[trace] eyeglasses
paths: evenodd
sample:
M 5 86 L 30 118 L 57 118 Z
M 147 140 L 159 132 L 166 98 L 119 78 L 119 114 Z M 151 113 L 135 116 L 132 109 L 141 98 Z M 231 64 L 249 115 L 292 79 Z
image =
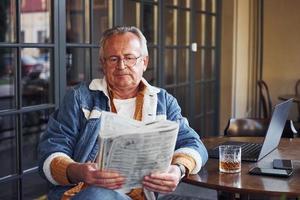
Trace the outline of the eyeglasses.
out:
M 131 67 L 135 66 L 139 58 L 143 57 L 142 56 L 136 57 L 132 55 L 129 55 L 122 58 L 116 56 L 112 56 L 107 58 L 105 58 L 106 63 L 110 66 L 114 67 L 118 65 L 120 61 L 123 61 L 124 65 L 129 66 L 127 67 Z

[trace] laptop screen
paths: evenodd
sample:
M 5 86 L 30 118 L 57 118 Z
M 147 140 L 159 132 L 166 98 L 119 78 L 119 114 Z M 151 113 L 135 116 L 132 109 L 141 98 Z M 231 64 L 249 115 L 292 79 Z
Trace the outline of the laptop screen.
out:
M 262 146 L 258 160 L 259 160 L 263 157 L 269 153 L 278 146 L 285 124 L 289 114 L 289 111 L 292 105 L 292 99 L 290 99 L 286 101 L 276 105 L 274 109 L 267 133 L 265 137 L 264 142 Z

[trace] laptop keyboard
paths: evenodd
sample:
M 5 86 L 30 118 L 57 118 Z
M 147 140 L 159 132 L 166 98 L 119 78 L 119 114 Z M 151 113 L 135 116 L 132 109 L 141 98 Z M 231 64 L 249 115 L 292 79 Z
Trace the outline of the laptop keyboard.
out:
M 242 144 L 241 145 L 242 153 L 242 157 L 252 157 L 257 155 L 257 157 L 259 153 L 262 146 L 261 144 L 253 143 L 244 143 Z
M 243 159 L 248 160 L 253 160 L 257 159 L 258 156 L 262 147 L 262 144 L 253 143 L 231 142 L 227 144 L 225 143 L 227 146 L 228 144 L 241 146 L 242 152 L 242 161 Z M 218 158 L 219 156 L 219 151 L 218 146 L 208 151 L 209 155 L 209 157 L 214 158 Z

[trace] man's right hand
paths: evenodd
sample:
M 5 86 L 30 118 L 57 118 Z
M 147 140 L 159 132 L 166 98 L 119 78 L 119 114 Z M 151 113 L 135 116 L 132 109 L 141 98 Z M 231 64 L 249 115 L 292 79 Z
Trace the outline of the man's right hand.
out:
M 125 181 L 125 178 L 118 173 L 118 172 L 110 170 L 99 170 L 96 163 L 78 163 L 74 162 L 76 163 L 71 163 L 67 168 L 67 174 L 68 178 L 71 183 L 85 182 L 86 184 L 105 188 L 110 189 L 117 189 L 121 188 Z

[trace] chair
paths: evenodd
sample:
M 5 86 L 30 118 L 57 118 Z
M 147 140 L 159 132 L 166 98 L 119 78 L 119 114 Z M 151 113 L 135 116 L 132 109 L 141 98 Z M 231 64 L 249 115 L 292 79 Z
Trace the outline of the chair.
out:
M 269 90 L 267 85 L 265 81 L 261 80 L 259 80 L 258 79 L 257 84 L 259 88 L 259 94 L 260 106 L 262 106 L 263 114 L 263 118 L 270 118 L 272 113 L 272 102 L 270 96 Z
M 225 129 L 224 130 L 224 136 L 228 136 L 232 137 L 236 136 L 240 137 L 241 136 L 249 136 L 247 137 L 256 136 L 265 136 L 270 122 L 270 119 L 253 118 L 233 118 L 229 119 L 228 123 Z M 291 120 L 287 120 L 285 124 L 285 125 L 282 136 L 284 138 L 293 138 L 295 133 L 297 133 L 293 125 L 293 121 Z

